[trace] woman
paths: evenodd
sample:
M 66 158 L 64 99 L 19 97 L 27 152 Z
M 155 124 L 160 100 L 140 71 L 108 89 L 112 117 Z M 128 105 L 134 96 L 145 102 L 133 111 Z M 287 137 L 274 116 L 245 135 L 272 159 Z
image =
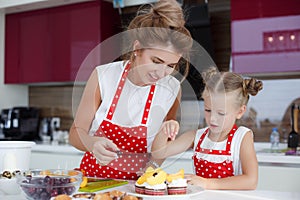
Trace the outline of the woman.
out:
M 149 160 L 147 152 L 151 151 L 152 142 L 161 125 L 164 120 L 176 119 L 176 113 L 179 105 L 180 93 L 180 82 L 171 75 L 178 69 L 178 63 L 181 57 L 186 58 L 193 43 L 189 31 L 184 27 L 185 23 L 181 6 L 174 0 L 160 0 L 149 9 L 141 10 L 128 26 L 130 37 L 131 48 L 128 59 L 99 66 L 92 73 L 87 83 L 73 123 L 70 132 L 69 139 L 71 144 L 78 149 L 86 152 L 79 167 L 87 176 L 123 179 L 137 179 L 137 173 L 145 166 L 145 162 Z M 152 164 L 157 165 L 154 161 L 150 160 Z M 189 67 L 186 66 L 185 75 Z

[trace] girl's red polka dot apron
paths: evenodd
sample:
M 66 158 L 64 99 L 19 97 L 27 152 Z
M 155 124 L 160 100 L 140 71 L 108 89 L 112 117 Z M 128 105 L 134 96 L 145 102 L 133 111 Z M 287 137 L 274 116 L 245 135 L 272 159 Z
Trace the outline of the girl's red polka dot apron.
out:
M 206 178 L 223 178 L 235 175 L 234 174 L 233 163 L 232 159 L 228 159 L 231 157 L 231 153 L 230 149 L 231 147 L 232 139 L 236 130 L 237 130 L 237 126 L 235 124 L 229 133 L 228 137 L 225 150 L 218 150 L 201 148 L 201 145 L 205 137 L 208 133 L 208 129 L 202 134 L 195 150 L 195 152 L 193 156 L 195 171 L 197 176 L 200 176 Z M 210 161 L 204 158 L 204 157 L 208 157 L 204 155 L 224 155 L 229 157 L 224 161 L 219 163 Z
M 121 179 L 132 179 L 134 180 L 138 178 L 137 172 L 144 168 L 149 159 L 147 152 L 147 129 L 146 125 L 155 89 L 155 85 L 151 85 L 150 89 L 144 110 L 143 116 L 141 122 L 140 126 L 130 127 L 122 127 L 118 125 L 111 121 L 120 96 L 125 83 L 126 78 L 130 67 L 129 61 L 124 70 L 116 92 L 105 119 L 103 120 L 95 134 L 95 136 L 106 137 L 116 144 L 123 154 L 119 155 L 117 159 L 114 160 L 105 166 L 101 166 L 91 152 L 86 152 L 82 160 L 80 165 L 80 169 L 84 171 L 85 176 L 94 177 L 110 178 Z

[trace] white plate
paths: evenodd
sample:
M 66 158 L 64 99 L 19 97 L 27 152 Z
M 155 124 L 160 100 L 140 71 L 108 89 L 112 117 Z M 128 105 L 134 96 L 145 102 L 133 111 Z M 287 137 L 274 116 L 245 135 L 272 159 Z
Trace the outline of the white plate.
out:
M 194 196 L 203 192 L 205 190 L 201 187 L 192 185 L 188 185 L 187 190 L 187 194 L 181 195 L 157 195 L 157 196 L 141 194 L 136 193 L 135 190 L 134 185 L 133 188 L 131 184 L 127 184 L 129 185 L 125 185 L 124 188 L 126 187 L 127 194 L 133 195 L 138 197 L 142 197 L 143 199 L 144 200 L 156 200 L 169 199 L 167 200 L 174 199 L 181 199 L 179 200 L 186 199 L 190 199 L 190 197 Z
M 113 188 L 103 191 L 96 192 L 94 193 L 99 193 L 114 190 L 119 190 L 128 194 L 138 197 L 142 197 L 143 199 L 144 200 L 165 200 L 176 199 L 181 200 L 190 199 L 190 197 L 192 197 L 203 192 L 204 190 L 204 189 L 198 186 L 190 185 L 188 185 L 187 190 L 187 194 L 181 195 L 161 195 L 157 196 L 141 194 L 136 193 L 135 190 L 134 184 L 129 184 L 131 183 L 115 188 Z M 82 198 L 73 198 L 71 199 L 78 200 L 86 200 L 88 199 Z M 53 197 L 49 200 L 54 200 L 55 198 Z M 69 196 L 72 197 L 72 196 L 73 195 Z M 80 193 L 82 192 L 77 192 Z

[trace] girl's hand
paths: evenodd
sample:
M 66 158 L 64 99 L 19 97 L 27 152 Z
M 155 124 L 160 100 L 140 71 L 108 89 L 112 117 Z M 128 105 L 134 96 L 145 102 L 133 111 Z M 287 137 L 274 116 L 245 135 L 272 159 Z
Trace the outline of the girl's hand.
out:
M 167 121 L 162 124 L 161 131 L 168 136 L 171 140 L 175 140 L 176 135 L 178 134 L 179 128 L 179 123 L 177 121 L 173 120 L 168 120 L 170 121 Z
M 207 179 L 193 174 L 186 174 L 185 177 L 188 181 L 187 180 L 188 184 L 199 186 L 203 188 L 206 188 L 206 183 Z
M 116 152 L 120 150 L 119 149 L 116 144 L 115 144 L 110 140 L 104 137 L 99 137 L 98 141 L 97 141 L 94 143 L 92 152 L 95 157 L 100 165 L 104 166 L 111 162 L 113 160 L 117 158 L 118 156 Z

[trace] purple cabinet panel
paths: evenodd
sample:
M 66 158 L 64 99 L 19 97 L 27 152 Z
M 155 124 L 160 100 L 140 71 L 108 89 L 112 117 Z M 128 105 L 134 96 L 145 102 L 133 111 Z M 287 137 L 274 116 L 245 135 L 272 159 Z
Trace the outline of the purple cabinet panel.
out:
M 243 74 L 253 74 L 257 75 L 261 74 L 288 73 L 286 74 L 299 73 L 300 75 L 300 15 L 289 16 L 266 18 L 262 18 L 246 20 L 239 20 L 233 21 L 231 25 L 232 37 L 232 67 L 233 71 Z

